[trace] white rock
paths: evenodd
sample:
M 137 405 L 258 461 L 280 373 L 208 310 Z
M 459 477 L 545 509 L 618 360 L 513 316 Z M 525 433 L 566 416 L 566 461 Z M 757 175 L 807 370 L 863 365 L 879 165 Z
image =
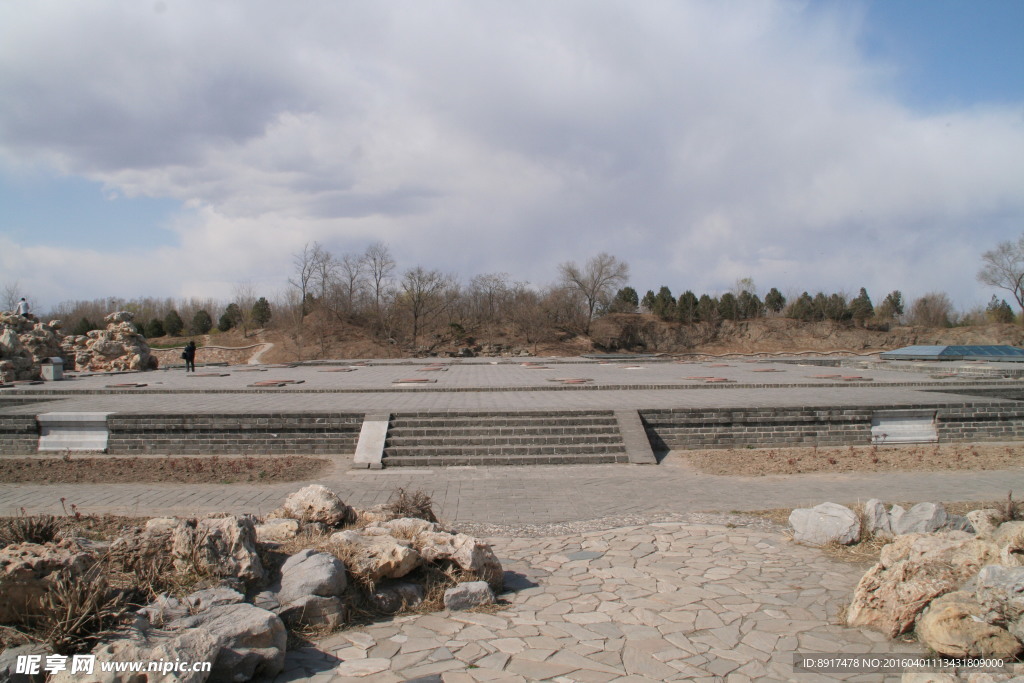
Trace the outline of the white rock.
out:
M 833 542 L 837 542 L 844 545 L 854 543 L 859 539 L 861 528 L 860 519 L 856 513 L 844 506 L 829 502 L 821 504 L 811 509 L 794 509 L 788 520 L 794 529 L 794 540 L 800 543 L 817 546 Z
M 938 503 L 924 502 L 915 505 L 897 520 L 893 520 L 893 531 L 897 534 L 920 533 L 929 533 L 943 528 L 948 523 L 948 515 L 942 505 Z
M 281 587 L 277 595 L 281 604 L 286 604 L 309 595 L 328 597 L 341 595 L 346 587 L 346 568 L 343 562 L 333 555 L 309 549 L 305 549 L 291 556 L 283 563 L 281 570 Z
M 354 531 L 343 531 L 333 534 L 330 541 L 348 549 L 354 559 L 348 569 L 355 574 L 366 577 L 375 582 L 383 579 L 403 577 L 420 564 L 420 554 L 409 543 L 389 536 L 367 536 Z
M 886 510 L 884 504 L 879 499 L 869 499 L 864 506 L 864 515 L 865 532 L 867 536 L 872 537 L 876 536 L 883 537 L 889 537 L 893 535 L 889 514 Z
M 445 607 L 450 610 L 463 610 L 494 603 L 495 597 L 493 592 L 485 581 L 464 582 L 446 590 L 444 596 Z
M 269 542 L 274 543 L 278 543 L 293 539 L 298 535 L 300 527 L 300 523 L 297 519 L 283 518 L 271 519 L 261 524 L 255 526 L 256 535 L 259 542 L 265 543 Z
M 353 521 L 356 516 L 354 510 L 342 502 L 340 498 L 328 488 L 318 484 L 311 484 L 289 495 L 284 502 L 281 508 L 272 514 L 277 517 L 285 517 L 299 520 L 303 522 L 318 522 L 334 527 Z
M 245 603 L 214 607 L 196 615 L 176 620 L 168 625 L 171 630 L 199 628 L 221 641 L 222 645 L 213 664 L 209 680 L 224 681 L 247 681 L 258 676 L 271 678 L 282 670 L 285 657 L 287 634 L 282 620 L 275 614 Z
M 1003 520 L 1002 515 L 998 510 L 992 509 L 981 509 L 968 512 L 966 516 L 978 536 L 984 538 L 990 538 L 994 533 Z
M 306 595 L 291 602 L 277 613 L 285 623 L 293 626 L 300 625 L 336 629 L 344 623 L 345 611 L 345 603 L 341 598 L 333 596 Z

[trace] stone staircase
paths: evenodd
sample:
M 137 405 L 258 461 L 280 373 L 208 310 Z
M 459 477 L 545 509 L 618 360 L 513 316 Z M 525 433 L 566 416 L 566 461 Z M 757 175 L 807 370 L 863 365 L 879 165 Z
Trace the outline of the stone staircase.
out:
M 542 412 L 430 413 L 396 414 L 391 417 L 384 445 L 382 463 L 385 467 L 408 466 L 513 465 L 622 463 L 629 461 L 614 411 L 567 412 Z

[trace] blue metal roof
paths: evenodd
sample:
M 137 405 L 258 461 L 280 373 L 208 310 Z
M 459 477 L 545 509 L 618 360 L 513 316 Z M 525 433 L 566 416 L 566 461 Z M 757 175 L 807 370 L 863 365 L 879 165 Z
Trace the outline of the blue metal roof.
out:
M 919 346 L 910 346 L 880 354 L 881 359 L 892 360 L 988 360 L 1011 361 L 1024 361 L 1024 350 L 1013 346 L 997 345 L 953 345 L 937 346 L 921 345 Z

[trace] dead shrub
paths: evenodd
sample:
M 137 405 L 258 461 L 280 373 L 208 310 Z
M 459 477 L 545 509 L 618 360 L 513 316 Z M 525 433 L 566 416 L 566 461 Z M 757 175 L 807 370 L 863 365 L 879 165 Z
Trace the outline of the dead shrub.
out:
M 1003 518 L 1003 521 L 1016 521 L 1024 518 L 1021 502 L 1012 500 L 1012 490 L 1008 492 L 1007 499 L 998 508 Z
M 52 542 L 57 536 L 60 529 L 59 521 L 56 517 L 49 515 L 28 516 L 23 514 L 15 517 L 8 519 L 0 530 L 0 540 L 4 545 L 20 543 L 30 543 L 41 544 Z
M 430 496 L 421 490 L 410 492 L 403 488 L 398 488 L 392 495 L 387 504 L 383 506 L 384 510 L 401 517 L 417 518 L 432 522 L 439 522 L 432 508 L 433 502 Z
M 50 590 L 44 598 L 38 622 L 44 640 L 59 654 L 69 655 L 88 651 L 97 642 L 114 631 L 121 623 L 131 606 L 124 592 L 111 588 L 102 564 L 97 564 L 84 575 L 76 577 L 65 571 L 52 582 Z

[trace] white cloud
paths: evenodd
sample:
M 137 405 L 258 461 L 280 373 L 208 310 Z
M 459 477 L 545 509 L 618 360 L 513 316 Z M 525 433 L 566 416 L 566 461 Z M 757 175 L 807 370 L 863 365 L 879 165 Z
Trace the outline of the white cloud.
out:
M 96 295 L 229 295 L 232 280 L 285 281 L 293 253 L 314 239 L 337 251 L 359 251 L 378 238 L 389 242 L 402 266 L 421 264 L 469 275 L 497 270 L 540 283 L 554 278 L 557 263 L 609 250 L 632 263 L 634 287 L 723 291 L 744 275 L 767 287 L 855 291 L 865 285 L 876 299 L 895 287 L 910 295 L 945 289 L 961 306 L 988 299 L 974 281 L 980 252 L 1019 233 L 1024 225 L 1024 106 L 919 114 L 895 100 L 885 79 L 889 65 L 871 63 L 857 53 L 860 16 L 850 8 L 768 0 L 749 2 L 575 2 L 211 3 L 169 1 L 160 4 L 47 2 L 0 5 L 0 155 L 10 163 L 41 164 L 96 180 L 128 196 L 171 197 L 189 207 L 172 227 L 181 244 L 149 253 L 140 239 L 125 275 L 125 254 L 64 252 L 55 244 L 44 254 L 8 241 L 5 248 L 32 261 L 4 256 L 4 271 L 59 300 L 78 296 L 76 282 L 91 282 Z

